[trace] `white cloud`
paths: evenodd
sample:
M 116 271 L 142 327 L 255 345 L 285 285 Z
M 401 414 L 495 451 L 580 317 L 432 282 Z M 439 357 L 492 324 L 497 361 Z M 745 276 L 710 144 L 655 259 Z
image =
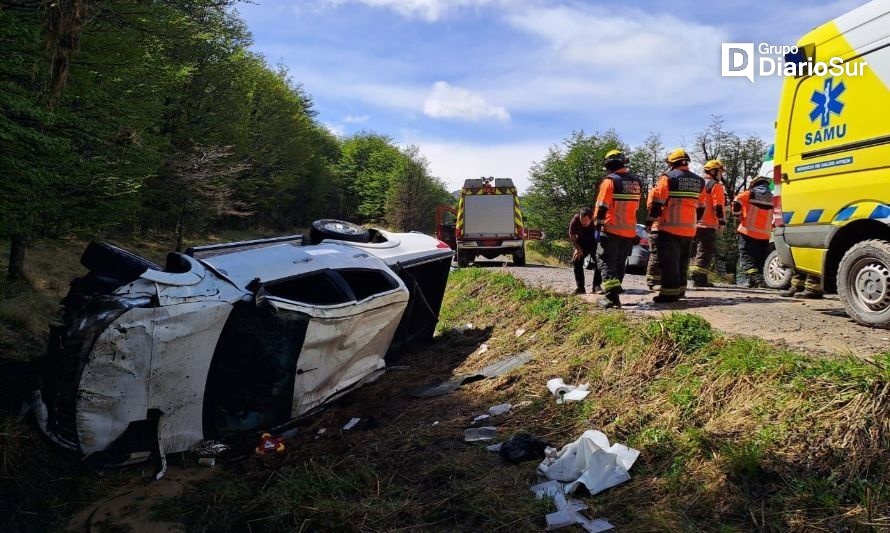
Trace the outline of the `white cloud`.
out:
M 466 89 L 452 86 L 443 81 L 436 81 L 431 92 L 425 101 L 423 108 L 424 114 L 433 118 L 455 118 L 476 121 L 483 119 L 490 118 L 505 122 L 510 120 L 510 115 L 504 107 L 489 104 L 484 98 Z
M 344 117 L 343 122 L 350 124 L 360 124 L 368 121 L 370 117 L 365 114 L 363 115 L 348 115 Z
M 532 73 L 524 83 L 501 83 L 505 89 L 502 101 L 510 105 L 521 102 L 524 107 L 538 102 L 577 105 L 586 98 L 589 105 L 626 105 L 645 107 L 671 105 L 677 108 L 714 101 L 716 87 L 720 81 L 719 55 L 720 43 L 729 40 L 729 34 L 723 29 L 682 19 L 667 13 L 654 13 L 633 8 L 564 6 L 560 7 L 534 7 L 507 14 L 507 22 L 516 29 L 536 37 L 544 46 L 530 54 L 528 68 L 522 71 Z
M 322 126 L 328 130 L 332 134 L 337 137 L 343 137 L 345 134 L 343 127 L 339 125 L 326 122 L 322 122 Z
M 406 18 L 418 18 L 430 22 L 435 22 L 444 16 L 447 11 L 468 7 L 478 7 L 501 2 L 506 0 L 326 0 L 328 4 L 338 5 L 350 2 L 359 3 L 369 6 L 389 9 Z
M 553 143 L 548 141 L 521 141 L 509 143 L 483 145 L 479 143 L 471 143 L 425 139 L 409 135 L 402 141 L 403 145 L 413 144 L 418 146 L 421 152 L 429 161 L 431 173 L 444 181 L 449 191 L 454 191 L 461 187 L 465 179 L 483 176 L 493 176 L 499 178 L 511 178 L 522 193 L 529 185 L 528 174 L 533 162 L 542 160 Z

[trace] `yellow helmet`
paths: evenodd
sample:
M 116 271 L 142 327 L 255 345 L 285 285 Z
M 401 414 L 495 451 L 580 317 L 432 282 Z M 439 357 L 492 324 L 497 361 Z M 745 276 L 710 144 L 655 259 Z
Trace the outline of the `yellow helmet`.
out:
M 627 164 L 628 160 L 627 158 L 621 150 L 613 149 L 606 153 L 604 160 L 604 165 L 608 165 L 610 163 L 620 163 L 622 166 Z
M 669 153 L 666 159 L 666 163 L 672 164 L 679 163 L 683 161 L 689 162 L 690 158 L 686 151 L 681 148 L 677 148 Z
M 726 170 L 723 164 L 720 160 L 714 159 L 706 162 L 704 166 L 704 171 L 717 170 Z

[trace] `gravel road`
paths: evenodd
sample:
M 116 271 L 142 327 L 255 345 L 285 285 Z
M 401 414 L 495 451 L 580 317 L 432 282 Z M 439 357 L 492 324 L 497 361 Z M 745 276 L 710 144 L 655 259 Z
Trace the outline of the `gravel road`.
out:
M 890 350 L 890 330 L 874 329 L 858 325 L 847 316 L 837 295 L 827 295 L 823 300 L 803 300 L 781 297 L 778 291 L 767 289 L 749 289 L 728 285 L 705 289 L 688 289 L 686 300 L 670 304 L 653 304 L 652 297 L 655 293 L 648 291 L 644 276 L 628 274 L 624 282 L 625 293 L 621 296 L 623 308 L 626 312 L 654 315 L 677 310 L 698 314 L 708 320 L 715 328 L 734 334 L 751 335 L 812 353 L 870 356 Z M 502 269 L 533 286 L 542 286 L 561 293 L 572 293 L 575 286 L 571 268 L 531 265 L 515 268 L 509 260 L 475 262 L 478 267 Z M 592 302 L 600 295 L 587 294 L 580 297 Z M 587 272 L 587 283 L 590 288 L 590 272 Z

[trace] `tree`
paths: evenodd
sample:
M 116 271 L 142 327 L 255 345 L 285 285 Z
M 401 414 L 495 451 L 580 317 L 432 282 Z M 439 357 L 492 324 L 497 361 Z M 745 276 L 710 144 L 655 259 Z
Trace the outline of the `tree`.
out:
M 420 153 L 418 147 L 410 146 L 402 152 L 404 156 L 402 167 L 391 185 L 386 204 L 386 221 L 390 226 L 403 231 L 417 230 L 422 231 L 431 231 L 435 229 L 435 209 L 437 205 L 449 202 L 451 197 L 442 181 L 429 175 L 428 162 Z
M 342 142 L 342 152 L 338 167 L 339 178 L 344 187 L 344 210 L 348 217 L 360 223 L 381 221 L 385 219 L 387 197 L 392 185 L 403 168 L 405 156 L 395 145 L 390 138 L 383 135 L 366 132 L 360 132 Z
M 180 151 L 168 161 L 159 178 L 167 184 L 167 188 L 178 191 L 175 197 L 171 198 L 170 206 L 176 218 L 175 239 L 175 250 L 181 252 L 185 230 L 199 229 L 209 221 L 224 215 L 241 216 L 249 215 L 244 204 L 233 196 L 233 183 L 238 176 L 249 168 L 246 164 L 232 161 L 232 147 L 207 147 L 196 145 L 187 151 Z
M 665 157 L 666 151 L 660 135 L 651 132 L 642 145 L 634 149 L 630 155 L 629 170 L 641 178 L 644 186 L 640 204 L 637 214 L 638 222 L 643 223 L 647 216 L 646 200 L 649 189 L 655 186 L 658 178 L 666 169 Z
M 525 198 L 528 211 L 529 226 L 543 229 L 548 240 L 564 238 L 570 219 L 581 207 L 593 205 L 597 187 L 605 174 L 602 163 L 606 153 L 613 149 L 620 149 L 627 153 L 627 148 L 614 131 L 610 130 L 602 134 L 596 133 L 587 137 L 582 130 L 574 132 L 564 140 L 562 146 L 552 146 L 543 160 L 532 165 L 530 172 L 531 183 Z

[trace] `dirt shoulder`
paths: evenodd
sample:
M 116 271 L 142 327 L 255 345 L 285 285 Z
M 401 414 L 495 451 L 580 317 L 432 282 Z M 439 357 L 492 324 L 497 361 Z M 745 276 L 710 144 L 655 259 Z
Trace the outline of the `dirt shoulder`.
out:
M 653 304 L 652 297 L 656 294 L 646 288 L 644 276 L 628 274 L 624 283 L 625 293 L 621 299 L 626 312 L 648 315 L 657 315 L 673 311 L 683 311 L 697 314 L 709 321 L 715 328 L 733 334 L 754 336 L 802 350 L 830 354 L 870 356 L 890 350 L 890 330 L 868 328 L 857 324 L 846 315 L 843 305 L 836 295 L 828 295 L 822 300 L 802 300 L 781 297 L 778 291 L 767 289 L 748 289 L 727 285 L 719 285 L 712 289 L 689 289 L 686 301 L 663 305 Z M 502 269 L 531 285 L 544 287 L 562 293 L 572 293 L 575 287 L 573 274 L 570 268 L 532 265 L 516 268 L 510 262 L 484 261 L 476 264 L 484 268 Z M 598 296 L 586 294 L 583 299 L 593 302 Z M 588 271 L 587 278 L 589 289 L 590 277 Z

